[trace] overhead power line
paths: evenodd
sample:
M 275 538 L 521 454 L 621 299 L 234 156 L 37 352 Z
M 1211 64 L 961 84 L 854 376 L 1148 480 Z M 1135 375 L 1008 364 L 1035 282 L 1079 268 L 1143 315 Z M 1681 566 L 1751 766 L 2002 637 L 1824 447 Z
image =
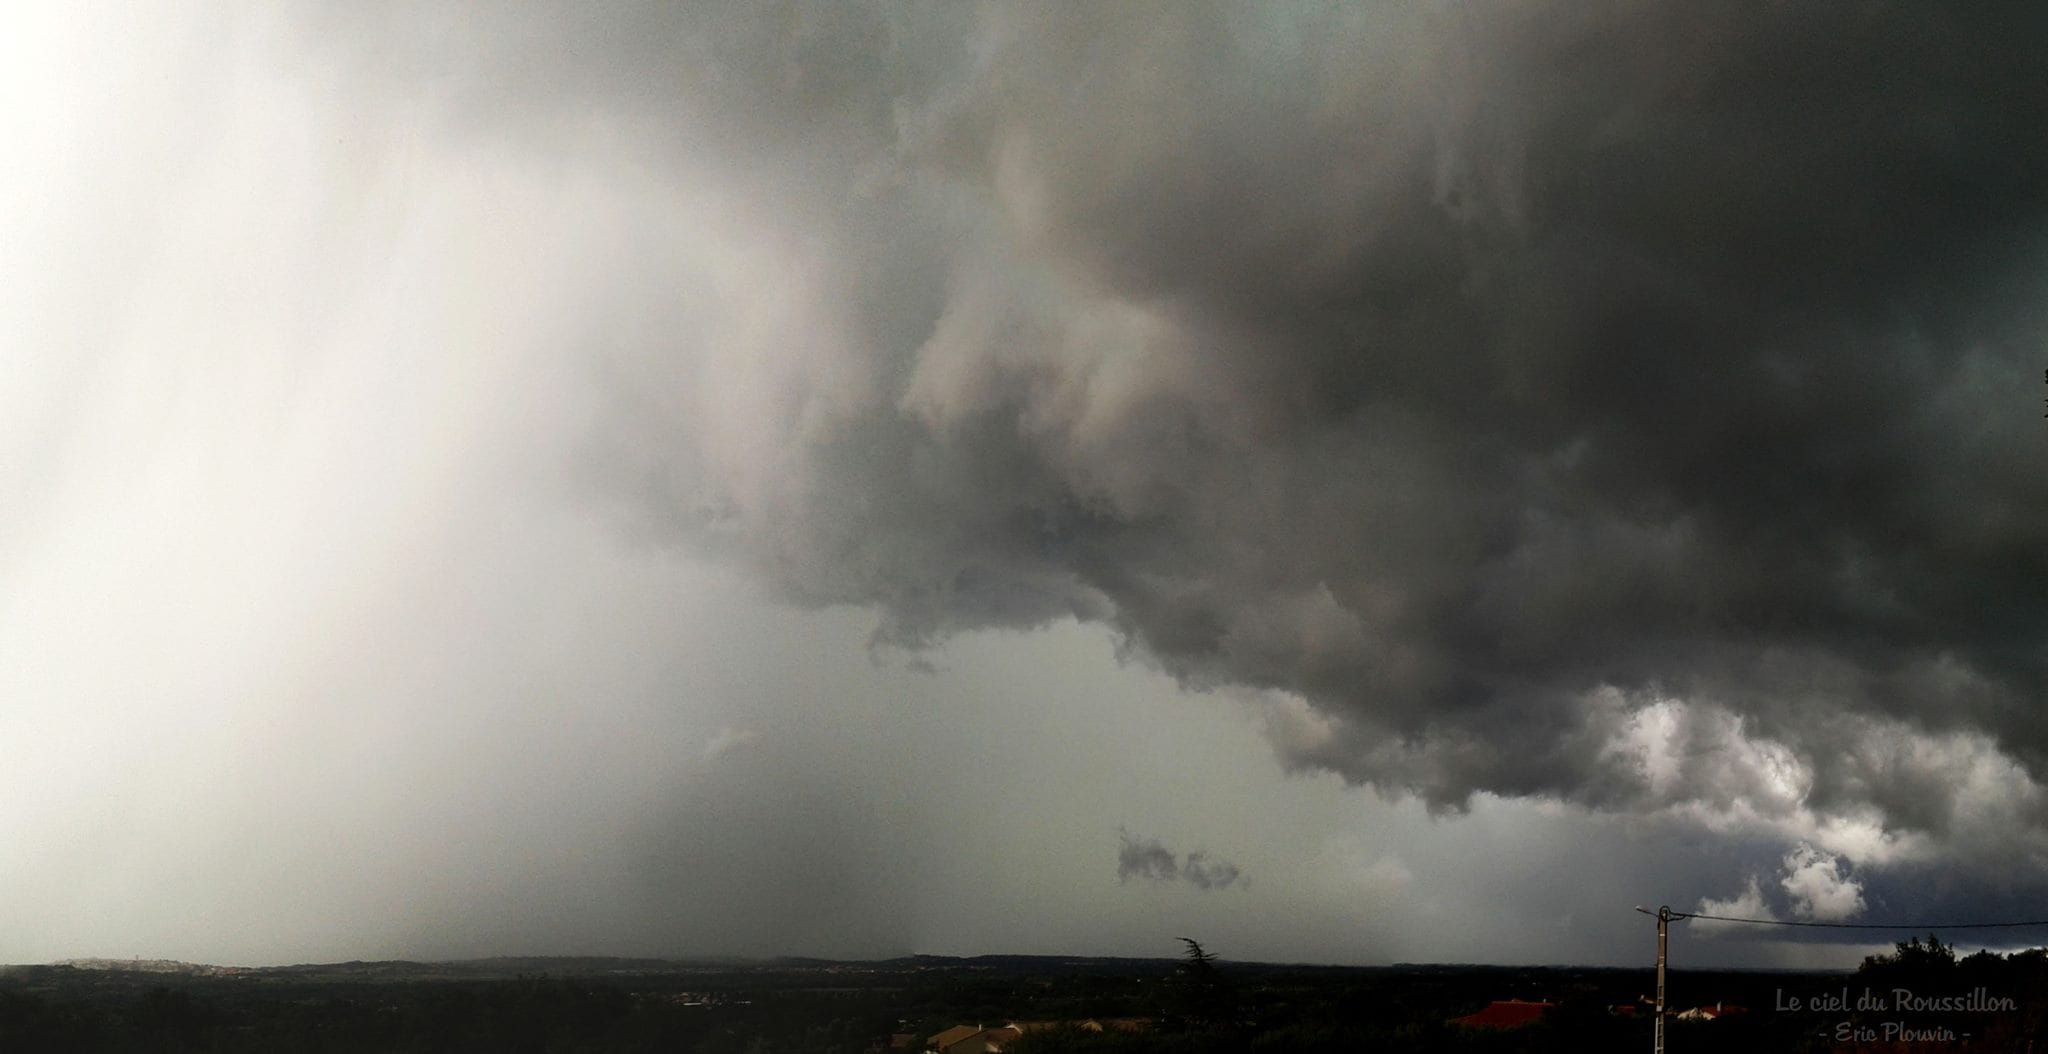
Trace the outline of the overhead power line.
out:
M 1822 928 L 1905 930 L 1925 931 L 2011 928 L 2048 926 L 2048 919 L 2036 920 L 1947 923 L 1865 923 L 1810 921 L 1733 917 L 1699 913 L 1671 912 L 1673 919 L 1697 919 L 1748 924 Z

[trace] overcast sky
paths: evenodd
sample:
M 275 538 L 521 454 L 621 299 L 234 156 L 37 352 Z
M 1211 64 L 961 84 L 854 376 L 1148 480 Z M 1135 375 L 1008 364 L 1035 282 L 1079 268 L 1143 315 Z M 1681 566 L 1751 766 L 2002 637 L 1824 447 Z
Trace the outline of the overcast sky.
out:
M 1178 954 L 1183 933 L 1239 960 L 1649 963 L 1655 941 L 1636 905 L 1807 922 L 2040 918 L 2048 880 L 2048 95 L 2040 8 L 1989 4 L 998 5 L 361 2 L 27 5 L 0 44 L 0 963 L 131 955 L 242 963 L 531 954 Z M 1689 925 L 1673 941 L 1676 962 L 1845 965 L 1897 935 Z

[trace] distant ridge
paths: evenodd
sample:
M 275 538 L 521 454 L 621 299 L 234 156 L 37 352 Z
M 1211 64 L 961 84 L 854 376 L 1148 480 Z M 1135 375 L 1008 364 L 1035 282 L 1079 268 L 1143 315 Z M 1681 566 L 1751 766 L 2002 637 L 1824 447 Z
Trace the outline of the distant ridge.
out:
M 1010 954 L 961 956 L 923 954 L 868 960 L 794 956 L 751 957 L 733 956 L 702 956 L 665 958 L 590 956 L 500 956 L 454 960 L 355 960 L 263 966 L 237 966 L 158 959 L 73 958 L 35 965 L 102 971 L 198 975 L 240 974 L 347 973 L 376 974 L 432 972 L 488 975 L 530 973 L 576 974 L 721 969 L 837 969 L 867 967 L 1021 967 L 1051 965 L 1112 967 L 1173 965 L 1176 959 L 1156 957 Z
M 500 956 L 459 960 L 364 960 L 267 966 L 220 965 L 164 959 L 81 957 L 40 964 L 4 964 L 0 970 L 55 969 L 201 977 L 248 976 L 345 979 L 486 979 L 525 976 L 586 977 L 608 975 L 654 975 L 726 971 L 745 972 L 764 971 L 985 970 L 1008 971 L 1055 967 L 1068 970 L 1099 971 L 1135 970 L 1148 973 L 1176 968 L 1178 958 L 998 953 L 967 956 L 919 954 L 872 960 L 787 956 L 770 957 L 702 956 L 667 958 L 593 956 Z M 1235 969 L 1259 971 L 1286 970 L 1415 973 L 1605 972 L 1638 967 L 1561 964 L 1399 963 L 1380 965 L 1357 965 L 1226 960 Z M 1783 968 L 1721 968 L 1704 972 L 1831 974 L 1851 971 Z
M 150 959 L 77 958 L 58 961 L 49 965 L 84 970 L 131 972 L 201 976 L 214 976 L 245 972 L 245 968 L 192 963 L 174 960 Z

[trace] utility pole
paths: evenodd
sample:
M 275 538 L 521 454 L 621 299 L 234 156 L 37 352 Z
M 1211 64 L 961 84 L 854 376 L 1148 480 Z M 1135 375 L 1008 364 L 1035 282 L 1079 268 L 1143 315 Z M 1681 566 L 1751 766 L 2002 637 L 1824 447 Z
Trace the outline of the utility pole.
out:
M 1668 931 L 1671 914 L 1669 906 L 1660 906 L 1657 916 L 1658 922 L 1657 978 L 1656 993 L 1656 1015 L 1654 1045 L 1654 1054 L 1665 1054 L 1666 989 L 1666 971 L 1668 940 Z
M 1653 1054 L 1665 1054 L 1666 986 L 1666 972 L 1669 924 L 1673 916 L 1667 904 L 1659 908 L 1654 914 L 1658 922 L 1657 935 L 1656 984 Z M 1653 914 L 1646 909 L 1637 906 L 1636 910 L 1645 914 Z

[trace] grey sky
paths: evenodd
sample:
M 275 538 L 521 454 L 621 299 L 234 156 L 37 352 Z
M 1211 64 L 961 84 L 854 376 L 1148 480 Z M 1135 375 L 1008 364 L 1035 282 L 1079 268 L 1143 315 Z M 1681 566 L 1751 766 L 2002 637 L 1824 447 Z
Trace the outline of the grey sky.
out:
M 2024 915 L 2048 885 L 2042 687 L 2048 680 L 2048 430 L 2041 418 L 2048 92 L 2032 68 L 2043 16 L 2023 8 L 1491 5 L 964 7 L 452 3 L 85 5 L 22 18 L 0 50 L 10 167 L 0 202 L 0 673 L 0 962 L 126 954 L 244 962 L 567 952 L 872 955 L 1011 951 L 1173 955 L 1183 932 L 1231 958 L 1634 962 L 1644 902 L 1822 920 Z M 1854 962 L 1859 948 L 1699 932 L 1701 962 Z

